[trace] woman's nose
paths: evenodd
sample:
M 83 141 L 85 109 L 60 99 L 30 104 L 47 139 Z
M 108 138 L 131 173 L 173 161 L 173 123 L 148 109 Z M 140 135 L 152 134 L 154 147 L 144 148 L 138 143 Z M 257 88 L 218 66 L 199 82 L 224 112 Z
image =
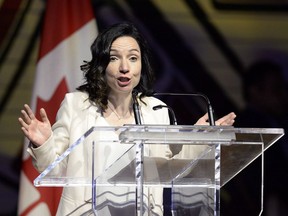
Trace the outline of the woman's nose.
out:
M 121 73 L 128 73 L 129 71 L 129 65 L 127 61 L 126 60 L 122 60 L 120 66 L 119 70 L 120 70 Z

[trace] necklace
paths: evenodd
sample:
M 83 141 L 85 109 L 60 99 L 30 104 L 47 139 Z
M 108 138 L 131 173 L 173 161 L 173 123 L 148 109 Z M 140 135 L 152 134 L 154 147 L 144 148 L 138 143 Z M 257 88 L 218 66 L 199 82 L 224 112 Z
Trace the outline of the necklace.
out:
M 124 114 L 126 115 L 121 116 L 117 113 L 115 109 L 111 109 L 113 108 L 109 105 L 109 101 L 108 104 L 107 103 L 109 109 L 114 113 L 119 120 L 124 119 L 126 118 L 124 117 L 126 117 L 129 112 L 130 114 L 130 110 L 129 110 Z

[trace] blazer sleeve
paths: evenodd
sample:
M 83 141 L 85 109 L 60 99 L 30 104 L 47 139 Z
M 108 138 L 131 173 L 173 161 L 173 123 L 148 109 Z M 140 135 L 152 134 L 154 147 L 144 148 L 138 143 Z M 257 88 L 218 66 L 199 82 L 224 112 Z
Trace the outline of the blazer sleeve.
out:
M 33 159 L 33 164 L 36 169 L 40 172 L 44 171 L 47 167 L 69 147 L 70 140 L 69 139 L 69 134 L 72 116 L 72 112 L 71 95 L 66 95 L 57 113 L 56 122 L 52 127 L 52 134 L 46 142 L 39 147 L 35 148 L 30 144 L 27 150 L 32 157 Z M 65 166 L 65 162 L 60 165 L 55 172 L 59 172 L 59 170 Z

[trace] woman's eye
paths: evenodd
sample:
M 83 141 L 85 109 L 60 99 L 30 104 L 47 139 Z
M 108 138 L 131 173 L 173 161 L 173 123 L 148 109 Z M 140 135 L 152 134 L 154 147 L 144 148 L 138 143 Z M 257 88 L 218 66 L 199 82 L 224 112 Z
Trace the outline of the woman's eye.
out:
M 136 56 L 132 56 L 131 58 L 130 56 L 130 60 L 134 62 L 137 61 L 138 58 Z
M 114 56 L 110 56 L 110 61 L 115 61 L 117 58 Z

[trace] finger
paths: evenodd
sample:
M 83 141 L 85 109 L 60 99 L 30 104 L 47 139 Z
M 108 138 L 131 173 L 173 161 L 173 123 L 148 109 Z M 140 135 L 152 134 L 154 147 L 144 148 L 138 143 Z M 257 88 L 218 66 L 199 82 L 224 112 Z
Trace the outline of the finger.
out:
M 26 137 L 27 136 L 29 135 L 29 125 L 25 123 L 25 122 L 22 118 L 18 118 L 18 122 L 19 121 L 21 125 L 21 129 Z
M 229 118 L 235 119 L 236 115 L 234 112 L 229 113 L 227 116 L 231 117 Z
M 208 113 L 207 113 L 200 118 L 198 120 L 195 124 L 198 125 L 206 125 L 208 120 Z
M 228 116 L 228 117 L 225 121 L 226 124 L 229 125 L 233 125 L 235 121 L 236 116 L 234 112 L 231 112 Z
M 209 120 L 208 113 L 207 113 L 199 119 L 201 119 L 201 120 L 205 121 L 205 122 Z
M 36 118 L 31 108 L 26 104 L 24 106 L 28 115 L 31 120 L 37 119 Z
M 236 120 L 234 120 L 236 116 L 234 112 L 232 112 L 230 113 L 225 116 L 221 118 L 216 121 L 216 125 L 233 125 L 235 121 Z
M 21 129 L 25 136 L 29 139 L 29 131 L 27 130 L 23 127 L 21 127 Z
M 223 122 L 222 121 L 221 125 L 228 126 L 233 125 L 235 121 L 233 120 L 228 120 Z
M 229 119 L 229 115 L 227 115 L 223 117 L 218 120 L 217 120 L 220 124 L 225 122 L 226 121 L 230 120 Z
M 48 118 L 47 114 L 44 108 L 41 108 L 40 111 L 40 115 L 43 122 L 46 123 L 50 124 L 50 122 Z
M 220 123 L 221 122 L 229 121 L 234 119 L 236 115 L 234 113 L 230 113 L 225 116 L 219 119 Z
M 25 110 L 21 110 L 21 113 L 23 117 L 23 119 L 21 118 L 25 123 L 30 124 L 31 123 L 31 119 L 30 118 Z
M 28 128 L 28 124 L 21 118 L 18 118 L 18 120 L 23 128 L 27 129 Z

